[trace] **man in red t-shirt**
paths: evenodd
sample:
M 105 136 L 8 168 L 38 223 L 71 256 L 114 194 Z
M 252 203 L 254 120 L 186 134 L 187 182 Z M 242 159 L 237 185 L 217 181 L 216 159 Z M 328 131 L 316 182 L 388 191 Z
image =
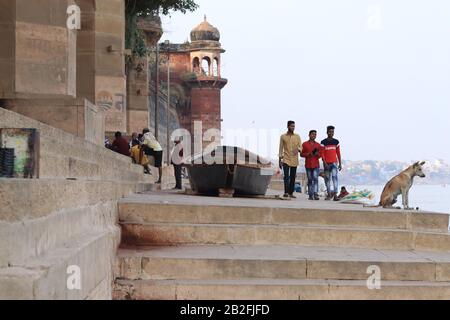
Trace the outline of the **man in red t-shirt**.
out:
M 113 150 L 116 152 L 121 154 L 125 156 L 130 156 L 130 147 L 128 141 L 124 138 L 122 136 L 121 132 L 116 132 L 115 135 L 115 139 L 112 145 Z
M 326 183 L 328 196 L 327 196 L 326 200 L 334 199 L 336 201 L 338 200 L 337 196 L 338 190 L 338 172 L 342 170 L 341 149 L 339 140 L 334 138 L 335 130 L 335 126 L 329 126 L 327 129 L 327 133 L 328 137 L 321 142 L 322 148 L 322 156 L 324 168 L 326 179 L 325 178 Z M 331 186 L 331 182 L 333 182 L 333 189 Z
M 317 130 L 311 130 L 309 134 L 309 141 L 306 141 L 303 145 L 301 157 L 305 158 L 305 164 L 308 181 L 308 186 L 309 200 L 320 200 L 318 193 L 319 189 L 319 183 L 320 163 L 319 161 L 321 157 L 320 149 L 321 151 L 321 145 L 315 141 L 317 136 Z

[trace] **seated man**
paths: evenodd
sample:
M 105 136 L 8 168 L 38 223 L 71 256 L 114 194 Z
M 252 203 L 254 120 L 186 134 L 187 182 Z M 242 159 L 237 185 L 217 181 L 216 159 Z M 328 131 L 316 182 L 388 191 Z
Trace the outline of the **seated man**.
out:
M 144 168 L 144 172 L 147 174 L 151 174 L 151 171 L 149 167 L 149 162 L 148 157 L 142 152 L 141 154 L 141 147 L 139 141 L 139 139 L 134 139 L 132 142 L 131 154 L 132 160 L 133 158 L 134 163 L 142 165 Z
M 338 201 L 344 198 L 350 194 L 346 189 L 347 188 L 343 187 L 342 186 L 341 191 L 339 195 L 336 200 L 337 201 Z
M 128 141 L 124 138 L 122 136 L 121 132 L 116 132 L 115 135 L 115 139 L 112 145 L 112 150 L 125 156 L 130 156 L 130 149 Z
M 138 134 L 136 133 L 132 133 L 131 139 L 129 144 L 130 148 L 130 150 L 133 146 L 133 141 L 137 139 L 138 139 Z

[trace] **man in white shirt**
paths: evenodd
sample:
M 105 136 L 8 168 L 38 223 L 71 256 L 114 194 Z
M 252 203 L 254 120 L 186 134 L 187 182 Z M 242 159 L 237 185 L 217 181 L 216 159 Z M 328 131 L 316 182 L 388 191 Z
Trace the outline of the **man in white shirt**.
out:
M 182 142 L 182 137 L 178 137 L 174 139 L 175 146 L 172 151 L 171 156 L 171 162 L 174 167 L 174 172 L 176 183 L 175 190 L 182 190 L 182 168 L 184 161 L 183 159 L 184 155 L 184 150 Z
M 159 180 L 158 178 L 157 184 L 161 184 L 162 176 L 162 168 L 163 150 L 160 144 L 156 139 L 149 129 L 144 129 L 143 132 L 144 136 L 144 140 L 143 145 L 146 146 L 146 154 L 154 157 L 155 159 L 155 167 L 158 168 L 159 176 Z

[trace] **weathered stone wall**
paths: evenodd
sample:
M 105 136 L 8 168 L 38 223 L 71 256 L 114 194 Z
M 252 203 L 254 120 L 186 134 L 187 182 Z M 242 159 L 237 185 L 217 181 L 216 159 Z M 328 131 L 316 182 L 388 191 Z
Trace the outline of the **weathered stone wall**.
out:
M 40 1 L 18 0 L 0 0 L 0 34 L 2 41 L 0 48 L 0 69 L 2 76 L 0 83 L 0 106 L 14 111 L 84 138 L 90 131 L 85 131 L 85 125 L 88 121 L 85 116 L 85 99 L 105 112 L 105 131 L 126 131 L 126 95 L 124 67 L 124 49 L 125 13 L 124 0 L 52 0 Z M 70 4 L 77 4 L 81 10 L 81 30 L 71 30 L 67 28 L 67 9 Z
M 124 0 L 74 0 L 81 10 L 81 28 L 78 32 L 77 59 L 77 97 L 87 99 L 105 111 L 105 129 L 109 132 L 119 131 L 126 132 L 126 92 L 124 47 L 125 33 L 125 13 Z
M 149 127 L 150 122 L 149 87 L 150 77 L 151 75 L 149 71 L 149 56 L 144 57 L 133 57 L 127 71 L 127 132 L 130 134 L 134 132 L 138 133 L 142 132 L 142 129 Z M 146 43 L 149 48 L 154 48 L 163 34 L 160 17 L 155 16 L 151 16 L 149 17 L 138 19 L 138 28 L 144 32 Z
M 127 81 L 127 96 L 128 100 L 127 121 L 127 132 L 130 134 L 134 132 L 141 134 L 143 129 L 149 127 L 149 90 L 148 67 L 148 60 L 146 57 L 142 58 L 135 57 L 129 71 Z
M 66 27 L 66 13 L 68 5 L 73 2 L 69 0 L 30 1 L 26 0 L 0 0 L 0 32 L 2 43 L 0 50 L 0 69 L 2 76 L 0 83 L 0 98 L 14 98 L 53 95 L 64 97 L 75 95 L 76 77 L 76 31 L 70 30 Z
M 170 150 L 174 147 L 172 142 L 170 142 L 170 148 L 167 148 L 167 95 L 167 89 L 164 87 L 160 88 L 158 111 L 158 140 L 162 147 L 166 156 L 163 159 L 163 161 L 167 161 L 167 155 L 166 150 Z M 173 96 L 171 102 L 169 109 L 169 136 L 174 131 L 180 128 L 179 111 L 176 106 L 173 102 Z M 153 95 L 149 102 L 152 116 L 150 125 L 150 129 L 154 132 L 155 128 L 155 120 L 156 110 L 155 106 L 154 95 Z
M 13 179 L 0 179 L 0 299 L 110 299 L 116 253 L 120 238 L 120 231 L 117 225 L 117 203 L 118 199 L 140 191 L 148 190 L 154 178 L 143 175 L 141 166 L 133 165 L 130 158 L 118 154 L 60 130 L 7 110 L 0 108 L 0 127 L 37 128 L 40 133 L 40 179 L 31 180 Z M 74 265 L 81 268 L 81 290 L 67 290 L 67 268 Z
M 120 131 L 127 132 L 126 121 L 126 88 L 125 65 L 124 47 L 125 35 L 125 4 L 124 0 L 96 0 L 95 23 L 95 104 L 106 109 L 105 114 L 106 132 Z
M 0 39 L 2 39 L 2 44 L 0 47 L 0 74 L 2 75 L 0 78 L 0 98 L 13 94 L 15 90 L 14 80 L 15 78 L 14 61 L 15 47 L 15 29 L 14 25 L 15 17 L 15 6 L 13 1 L 4 0 L 0 0 Z
M 216 129 L 221 130 L 221 90 L 213 86 L 206 86 L 204 87 L 200 86 L 192 89 L 191 94 L 191 130 L 193 130 L 194 122 L 197 121 L 201 121 L 203 128 L 203 133 L 210 129 Z
M 62 130 L 68 133 L 81 137 L 85 137 L 85 122 L 84 117 L 86 105 L 84 99 L 70 99 L 66 100 L 58 99 L 22 99 L 6 100 L 0 101 L 0 106 L 15 112 Z

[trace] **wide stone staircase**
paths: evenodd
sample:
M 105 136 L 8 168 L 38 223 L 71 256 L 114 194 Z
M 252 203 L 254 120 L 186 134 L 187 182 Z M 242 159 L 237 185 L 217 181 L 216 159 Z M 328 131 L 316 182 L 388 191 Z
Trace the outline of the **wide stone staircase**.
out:
M 0 128 L 34 128 L 38 130 L 40 137 L 39 175 L 39 179 L 12 179 L 0 178 L 0 300 L 33 299 L 56 300 L 73 299 L 111 299 L 114 276 L 114 264 L 120 239 L 120 229 L 117 224 L 118 220 L 117 203 L 119 199 L 139 192 L 151 190 L 154 182 L 154 177 L 143 174 L 143 167 L 132 164 L 130 158 L 123 156 L 52 127 L 10 111 L 0 108 Z M 78 267 L 80 287 L 72 288 L 67 285 L 73 267 Z
M 119 204 L 119 216 L 122 233 L 121 247 L 118 254 L 115 286 L 113 295 L 115 299 L 208 299 L 232 300 L 251 299 L 450 299 L 450 259 L 449 216 L 444 214 L 366 209 L 356 206 L 333 204 L 323 202 L 311 204 L 303 200 L 289 202 L 257 199 L 218 199 L 161 193 L 151 193 L 144 195 L 137 195 L 121 200 Z M 380 288 L 372 287 L 374 270 L 380 270 Z

